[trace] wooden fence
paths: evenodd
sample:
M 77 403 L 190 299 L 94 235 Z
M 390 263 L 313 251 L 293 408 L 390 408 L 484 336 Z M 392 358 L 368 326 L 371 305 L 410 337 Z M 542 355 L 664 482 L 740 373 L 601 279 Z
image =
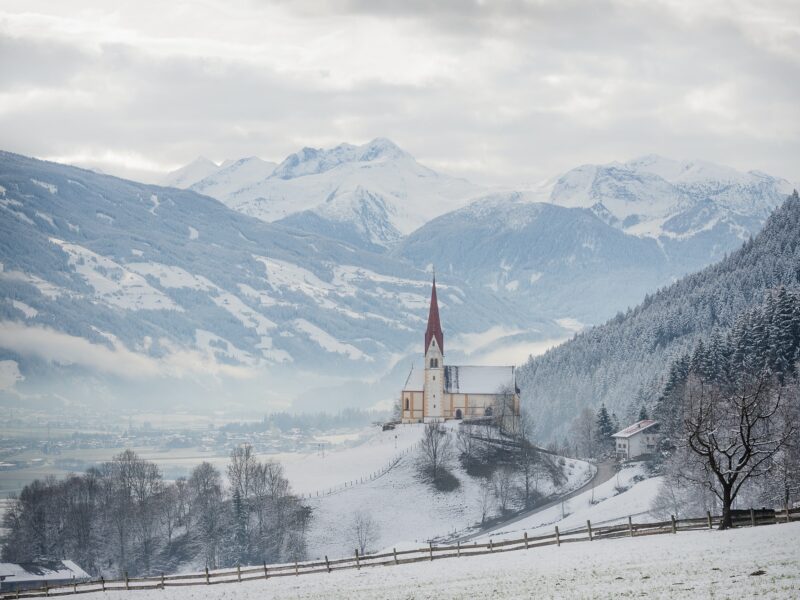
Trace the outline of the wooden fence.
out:
M 391 566 L 449 558 L 458 558 L 604 539 L 665 534 L 675 534 L 680 531 L 712 529 L 721 522 L 721 517 L 708 514 L 704 517 L 691 519 L 671 519 L 667 521 L 648 523 L 634 523 L 629 516 L 627 523 L 601 527 L 593 526 L 588 520 L 585 527 L 560 531 L 557 525 L 550 534 L 529 537 L 526 531 L 522 538 L 494 542 L 438 546 L 431 543 L 425 548 L 361 555 L 356 550 L 353 556 L 329 560 L 327 556 L 322 560 L 244 567 L 187 574 L 115 579 L 111 580 L 100 579 L 48 586 L 34 589 L 0 593 L 0 600 L 53 596 L 121 590 L 149 590 L 183 586 L 209 585 L 269 579 L 280 577 L 297 576 L 377 566 Z M 735 526 L 757 526 L 800 521 L 800 508 L 780 510 L 740 510 L 733 513 Z

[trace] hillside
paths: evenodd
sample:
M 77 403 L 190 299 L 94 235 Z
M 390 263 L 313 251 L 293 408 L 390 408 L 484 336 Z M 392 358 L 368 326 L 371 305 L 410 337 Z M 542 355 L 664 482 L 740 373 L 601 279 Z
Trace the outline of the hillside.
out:
M 800 287 L 800 200 L 796 192 L 772 214 L 761 232 L 724 260 L 645 298 L 642 304 L 602 325 L 577 335 L 565 344 L 529 361 L 518 371 L 523 403 L 539 416 L 537 427 L 542 436 L 552 438 L 565 434 L 569 421 L 585 406 L 596 407 L 603 403 L 625 421 L 633 418 L 642 404 L 650 405 L 661 391 L 672 359 L 690 350 L 699 337 L 710 334 L 714 328 L 729 328 L 745 309 L 762 301 L 766 291 L 782 285 L 790 289 Z
M 727 532 L 709 531 L 691 531 L 678 534 L 604 540 L 466 558 L 453 558 L 415 564 L 321 573 L 300 577 L 277 577 L 259 581 L 171 589 L 169 593 L 172 598 L 214 600 L 235 596 L 246 600 L 264 597 L 265 589 L 272 598 L 321 598 L 406 600 L 420 598 L 484 598 L 513 599 L 532 596 L 550 598 L 617 597 L 628 595 L 665 598 L 710 597 L 738 597 L 792 598 L 800 584 L 799 524 L 737 529 Z M 135 592 L 144 600 L 164 597 L 164 590 Z M 103 597 L 112 600 L 125 600 L 131 592 L 105 592 Z
M 388 256 L 359 250 L 348 244 L 248 217 L 196 192 L 141 184 L 3 152 L 0 156 L 0 348 L 5 374 L 2 392 L 7 399 L 62 403 L 66 400 L 113 405 L 124 399 L 136 399 L 137 405 L 162 405 L 161 394 L 172 399 L 171 407 L 198 407 L 223 401 L 228 409 L 274 401 L 288 405 L 298 392 L 351 379 L 389 377 L 391 382 L 358 400 L 368 406 L 394 395 L 403 375 L 392 371 L 397 362 L 419 346 L 431 276 Z M 563 335 L 561 326 L 539 319 L 522 303 L 500 299 L 487 290 L 470 290 L 452 276 L 441 279 L 445 323 L 452 335 L 478 333 L 500 326 L 517 332 L 523 323 L 534 338 L 547 339 Z M 327 411 L 343 406 L 335 395 L 324 394 Z M 352 407 L 354 395 L 343 391 L 341 398 Z

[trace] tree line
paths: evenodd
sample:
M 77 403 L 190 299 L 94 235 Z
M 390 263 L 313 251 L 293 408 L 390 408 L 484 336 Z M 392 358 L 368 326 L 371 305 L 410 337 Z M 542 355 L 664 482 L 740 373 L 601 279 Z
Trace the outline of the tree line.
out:
M 305 558 L 305 536 L 311 511 L 293 494 L 280 464 L 270 460 L 259 462 L 248 444 L 232 450 L 227 468 L 228 484 L 224 483 L 222 474 L 212 463 L 202 462 L 188 476 L 165 482 L 157 465 L 126 450 L 100 466 L 60 479 L 49 477 L 26 485 L 4 516 L 3 560 L 15 563 L 70 559 L 94 576 L 147 575 L 176 571 L 184 564 L 204 565 L 210 568 Z
M 664 470 L 667 477 L 660 504 L 691 511 L 722 509 L 722 527 L 731 526 L 731 511 L 738 500 L 750 506 L 785 506 L 800 498 L 800 347 L 800 294 L 780 287 L 769 295 L 763 304 L 742 313 L 728 332 L 715 331 L 708 337 L 697 342 L 692 351 L 681 355 L 671 364 L 667 381 L 655 405 L 655 414 L 661 425 L 661 450 L 665 459 Z

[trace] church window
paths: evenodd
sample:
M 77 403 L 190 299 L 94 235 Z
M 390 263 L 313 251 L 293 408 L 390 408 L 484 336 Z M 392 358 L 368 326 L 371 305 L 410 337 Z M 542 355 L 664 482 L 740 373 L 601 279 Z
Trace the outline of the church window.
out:
M 406 398 L 405 403 L 405 410 L 408 411 L 409 409 L 409 400 L 410 399 Z
M 493 410 L 491 406 L 485 408 L 485 416 L 492 416 L 493 412 Z
M 438 359 L 436 358 L 431 358 L 430 361 L 430 368 L 438 368 Z

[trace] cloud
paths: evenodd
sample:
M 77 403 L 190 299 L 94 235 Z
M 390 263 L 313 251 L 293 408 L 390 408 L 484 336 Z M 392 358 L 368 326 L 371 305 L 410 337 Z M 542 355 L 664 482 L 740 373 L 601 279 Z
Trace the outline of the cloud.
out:
M 60 365 L 73 365 L 92 369 L 102 373 L 126 379 L 142 379 L 162 377 L 179 378 L 197 375 L 223 376 L 238 379 L 247 379 L 255 376 L 255 370 L 244 367 L 221 364 L 198 352 L 179 349 L 166 345 L 169 351 L 164 358 L 157 359 L 131 351 L 115 342 L 113 349 L 104 345 L 92 343 L 85 339 L 44 327 L 30 326 L 15 322 L 0 322 L 0 347 L 25 356 L 33 356 Z
M 202 154 L 216 160 L 252 155 L 279 161 L 302 145 L 325 146 L 345 141 L 360 143 L 381 135 L 392 138 L 426 164 L 486 183 L 515 183 L 546 178 L 583 162 L 606 162 L 654 152 L 680 158 L 701 158 L 798 179 L 797 159 L 800 148 L 800 10 L 795 2 L 706 2 L 609 0 L 595 3 L 562 1 L 454 2 L 308 2 L 158 2 L 148 0 L 112 8 L 100 0 L 64 3 L 6 1 L 0 12 L 0 122 L 4 148 L 41 157 L 71 160 L 118 174 L 151 179 Z

